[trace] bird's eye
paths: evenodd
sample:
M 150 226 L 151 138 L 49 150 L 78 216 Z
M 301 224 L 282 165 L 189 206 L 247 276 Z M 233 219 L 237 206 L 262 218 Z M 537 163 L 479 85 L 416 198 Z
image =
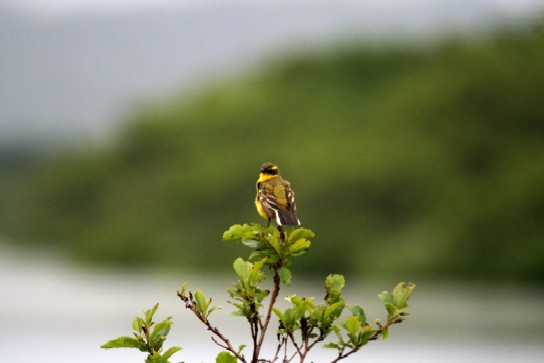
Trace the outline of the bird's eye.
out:
M 265 172 L 266 174 L 271 175 L 276 175 L 278 174 L 278 170 L 276 169 L 267 169 Z

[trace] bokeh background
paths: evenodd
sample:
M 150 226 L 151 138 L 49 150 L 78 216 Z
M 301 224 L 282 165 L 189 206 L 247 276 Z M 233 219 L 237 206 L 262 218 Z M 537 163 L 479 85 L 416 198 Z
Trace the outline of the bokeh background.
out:
M 292 293 L 320 296 L 320 283 L 330 272 L 347 275 L 348 296 L 368 307 L 367 316 L 383 315 L 375 294 L 402 281 L 416 281 L 411 318 L 392 332 L 389 341 L 377 343 L 350 360 L 426 362 L 541 361 L 544 357 L 544 288 L 544 4 L 539 1 L 295 1 L 93 1 L 13 0 L 0 3 L 0 360 L 4 362 L 135 362 L 145 358 L 132 351 L 101 351 L 98 346 L 113 337 L 129 334 L 132 317 L 160 301 L 159 313 L 175 316 L 171 344 L 185 347 L 177 360 L 212 362 L 217 350 L 176 300 L 175 292 L 187 278 L 194 287 L 207 287 L 229 314 L 224 290 L 231 282 L 232 259 L 248 254 L 244 248 L 220 241 L 222 232 L 234 223 L 263 223 L 254 210 L 254 184 L 262 161 L 274 161 L 295 188 L 299 216 L 304 226 L 317 233 L 309 253 L 295 261 Z M 236 332 L 244 322 L 228 316 L 219 322 Z M 317 362 L 328 362 L 326 352 L 312 358 Z

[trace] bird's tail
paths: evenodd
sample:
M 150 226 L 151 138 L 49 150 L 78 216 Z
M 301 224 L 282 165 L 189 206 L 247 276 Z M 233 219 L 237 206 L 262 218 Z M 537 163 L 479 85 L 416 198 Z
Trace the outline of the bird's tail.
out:
M 293 211 L 287 209 L 281 208 L 276 211 L 276 221 L 278 225 L 300 225 L 300 222 Z

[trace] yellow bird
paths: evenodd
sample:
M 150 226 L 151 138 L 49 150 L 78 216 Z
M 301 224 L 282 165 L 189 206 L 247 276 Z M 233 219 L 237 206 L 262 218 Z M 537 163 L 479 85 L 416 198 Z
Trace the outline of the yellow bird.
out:
M 257 193 L 255 201 L 256 207 L 258 212 L 263 218 L 268 219 L 268 226 L 270 222 L 273 218 L 278 226 L 287 225 L 300 225 L 300 222 L 296 216 L 296 207 L 294 193 L 288 181 L 284 180 L 281 176 L 278 166 L 270 162 L 266 162 L 261 166 L 259 177 L 256 184 Z

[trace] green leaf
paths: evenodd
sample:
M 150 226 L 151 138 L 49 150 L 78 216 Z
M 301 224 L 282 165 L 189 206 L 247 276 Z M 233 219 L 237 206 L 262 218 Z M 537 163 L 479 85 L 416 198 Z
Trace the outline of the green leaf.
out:
M 139 333 L 142 331 L 142 327 L 144 324 L 144 322 L 142 318 L 137 316 L 133 321 L 132 324 L 132 329 L 137 332 Z
M 278 256 L 281 255 L 281 248 L 278 240 L 279 236 L 280 235 L 274 234 L 272 234 L 265 237 L 264 240 L 273 250 Z
M 243 309 L 243 306 L 238 304 L 233 304 L 240 310 L 236 310 L 231 313 L 231 315 L 235 316 L 244 317 L 246 316 L 246 314 Z
M 243 235 L 243 230 L 245 225 L 243 226 L 239 224 L 236 224 L 231 226 L 228 230 L 223 233 L 223 240 L 238 239 Z
M 407 307 L 407 301 L 412 291 L 416 285 L 410 282 L 406 283 L 407 282 L 401 282 L 395 287 L 393 291 L 394 303 L 399 309 L 403 309 Z
M 285 267 L 281 267 L 279 270 L 279 274 L 281 282 L 288 286 L 290 285 L 292 279 L 292 275 L 290 270 L 289 269 Z
M 207 305 L 206 298 L 203 292 L 198 289 L 196 289 L 194 293 L 194 297 L 197 305 L 198 310 L 199 310 L 205 318 L 206 315 Z
M 326 278 L 326 282 L 327 288 L 333 288 L 336 290 L 341 290 L 344 288 L 345 284 L 345 279 L 343 275 L 335 274 L 331 274 Z
M 322 346 L 325 348 L 329 348 L 340 349 L 340 346 L 337 344 L 333 343 L 329 343 Z
M 290 308 L 289 308 L 284 311 L 283 315 L 283 319 L 282 321 L 286 330 L 289 331 L 293 331 L 294 329 L 295 321 L 297 317 L 296 315 L 297 315 L 294 309 Z
M 302 254 L 306 252 L 310 246 L 311 245 L 311 241 L 306 239 L 300 239 L 296 241 L 296 242 L 289 246 L 288 251 L 289 254 L 293 256 L 297 256 Z
M 208 310 L 207 315 L 208 316 L 213 312 L 216 310 L 222 309 L 222 306 L 214 306 L 212 307 Z
M 185 297 L 187 296 L 186 293 L 187 288 L 188 284 L 188 281 L 185 281 L 182 286 L 181 291 L 181 296 Z
M 345 285 L 345 280 L 343 275 L 329 275 L 326 279 L 326 297 L 325 301 L 330 304 L 338 301 L 342 299 L 342 290 Z
M 246 346 L 245 344 L 241 344 L 238 348 L 238 353 L 239 355 Z
M 249 277 L 250 281 L 254 284 L 256 284 L 264 280 L 264 275 L 262 271 L 261 270 L 264 265 L 266 261 L 266 259 L 261 259 L 263 260 L 256 261 L 255 263 L 247 262 L 248 266 L 249 267 L 251 271 Z
M 398 311 L 397 307 L 394 305 L 389 303 L 385 303 L 385 306 L 389 315 L 392 316 L 396 315 L 396 314 Z
M 283 312 L 276 307 L 273 307 L 273 310 L 275 314 L 276 314 L 280 321 L 283 321 L 284 319 L 284 317 Z
M 267 257 L 265 253 L 262 252 L 264 251 L 252 251 L 248 258 L 250 260 L 259 260 L 265 258 L 263 257 Z
M 359 334 L 359 345 L 362 346 L 368 343 L 370 337 L 377 331 L 373 329 L 371 325 L 367 324 L 365 324 Z
M 181 347 L 177 346 L 173 346 L 168 349 L 163 353 L 161 359 L 158 361 L 161 363 L 167 363 L 169 358 L 174 354 L 182 349 Z
M 242 244 L 251 248 L 256 248 L 262 246 L 262 242 L 257 240 L 249 239 L 245 240 L 242 240 Z
M 259 236 L 259 234 L 264 228 L 263 226 L 256 224 L 251 225 L 247 224 L 239 225 L 241 224 L 237 224 L 232 226 L 228 230 L 223 233 L 223 240 L 231 240 L 236 239 L 245 240 L 254 239 Z
M 378 295 L 379 297 L 384 303 L 389 314 L 390 315 L 397 315 L 402 313 L 399 310 L 405 309 L 408 305 L 407 302 L 410 295 L 412 291 L 415 287 L 415 284 L 411 283 L 403 283 L 401 282 L 394 288 L 393 293 L 389 293 L 386 291 L 384 291 Z
M 137 348 L 141 350 L 142 345 L 143 345 L 145 349 L 145 344 L 142 343 L 142 342 L 137 339 L 132 337 L 123 336 L 112 340 L 110 340 L 104 344 L 99 347 L 106 349 L 113 348 Z
M 159 306 L 158 302 L 153 308 L 144 312 L 147 324 L 150 324 L 154 315 L 157 310 Z
M 340 316 L 344 308 L 344 303 L 343 301 L 339 301 L 330 305 L 325 309 L 323 318 L 326 319 L 332 319 L 336 318 Z
M 159 352 L 157 351 L 156 351 L 151 354 L 148 355 L 145 362 L 148 363 L 162 363 L 162 360 Z
M 362 307 L 358 305 L 352 305 L 354 306 L 348 305 L 347 307 L 351 312 L 353 315 L 358 317 L 361 324 L 365 324 L 366 322 L 366 315 Z
M 266 262 L 268 265 L 272 265 L 272 266 L 277 264 L 280 260 L 281 259 L 279 255 L 277 254 L 270 254 L 272 255 L 267 255 L 267 258 Z
M 386 304 L 394 304 L 394 299 L 393 295 L 387 292 L 388 291 L 384 291 L 377 296 Z
M 236 273 L 240 278 L 241 280 L 246 281 L 248 280 L 250 272 L 250 268 L 249 263 L 245 261 L 241 258 L 237 258 L 239 259 L 236 259 L 233 265 Z
M 337 337 L 340 344 L 341 345 L 346 345 L 346 344 L 343 339 L 342 334 L 339 327 L 335 325 L 334 324 L 331 328 L 335 333 Z
M 171 317 L 167 318 L 161 322 L 155 325 L 153 331 L 150 336 L 150 340 L 154 343 L 156 340 L 167 336 L 170 330 L 171 326 L 173 322 Z
M 226 351 L 223 351 L 218 354 L 216 358 L 216 363 L 235 363 L 237 362 L 237 358 L 233 355 L 230 353 Z
M 356 336 L 357 333 L 361 326 L 361 322 L 360 322 L 358 317 L 357 316 L 347 317 L 345 324 L 345 327 L 348 332 L 354 336 Z
M 289 234 L 287 241 L 288 243 L 292 243 L 298 239 L 314 237 L 315 235 L 311 230 L 303 228 L 299 228 L 294 230 Z

